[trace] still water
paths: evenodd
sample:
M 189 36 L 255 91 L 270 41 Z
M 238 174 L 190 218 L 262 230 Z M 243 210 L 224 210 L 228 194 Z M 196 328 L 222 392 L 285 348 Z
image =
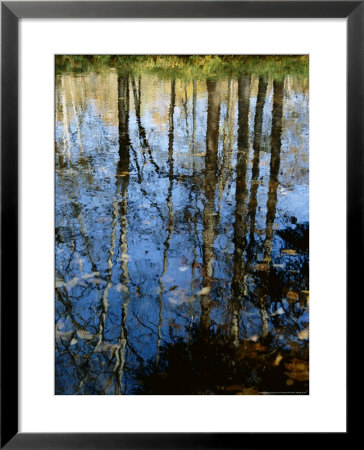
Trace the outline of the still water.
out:
M 309 218 L 308 151 L 308 78 L 288 75 L 279 80 L 250 73 L 233 77 L 196 78 L 168 77 L 151 73 L 124 73 L 113 67 L 106 67 L 101 71 L 72 72 L 66 69 L 56 75 L 56 126 L 55 141 L 56 201 L 55 257 L 56 293 L 55 320 L 56 355 L 55 394 L 231 394 L 308 393 L 308 222 Z

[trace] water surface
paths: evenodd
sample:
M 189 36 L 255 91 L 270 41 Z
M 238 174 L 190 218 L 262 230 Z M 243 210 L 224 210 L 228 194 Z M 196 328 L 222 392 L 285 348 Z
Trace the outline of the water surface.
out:
M 56 394 L 215 394 L 308 393 L 308 191 L 308 77 L 289 75 L 277 78 L 252 72 L 226 76 L 200 77 L 165 76 L 161 73 L 133 73 L 111 66 L 99 70 L 75 71 L 59 70 L 56 77 L 56 228 L 55 232 L 56 258 Z

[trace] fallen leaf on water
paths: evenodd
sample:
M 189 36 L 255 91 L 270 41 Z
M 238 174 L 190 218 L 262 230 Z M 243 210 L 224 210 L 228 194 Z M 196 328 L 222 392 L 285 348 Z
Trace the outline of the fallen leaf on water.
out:
M 256 264 L 253 268 L 258 271 L 267 271 L 269 269 L 269 265 L 266 263 L 262 263 L 260 264 Z
M 281 315 L 286 313 L 285 312 L 283 308 L 281 307 L 279 307 L 275 312 L 270 315 L 273 317 L 277 315 Z
M 286 369 L 292 372 L 305 371 L 309 370 L 308 369 L 308 362 L 296 359 L 292 359 L 290 363 L 285 363 L 285 365 Z
M 283 249 L 282 252 L 292 256 L 295 256 L 297 253 L 297 251 L 292 249 Z
M 278 354 L 273 363 L 273 366 L 278 367 L 283 358 L 284 357 L 280 354 Z
M 199 152 L 201 153 L 197 153 L 194 155 L 198 157 L 202 157 L 206 156 L 206 152 Z
M 292 359 L 290 363 L 285 363 L 285 368 L 289 371 L 284 374 L 289 378 L 298 381 L 307 381 L 309 378 L 309 365 L 307 361 L 305 361 L 297 359 Z
M 287 294 L 287 298 L 291 300 L 299 300 L 299 295 L 295 292 L 293 291 L 289 291 Z
M 304 371 L 306 372 L 284 372 L 287 377 L 297 381 L 308 381 L 309 379 L 309 375 L 308 371 Z
M 208 286 L 201 289 L 201 290 L 196 293 L 196 295 L 208 295 L 211 290 L 211 288 L 212 287 Z
M 305 340 L 309 338 L 309 329 L 307 328 L 308 329 L 301 330 L 298 334 L 298 339 L 303 340 Z
M 77 339 L 74 338 L 70 341 L 70 345 L 74 345 L 77 344 L 78 340 L 77 342 Z
M 184 266 L 180 266 L 182 267 L 179 267 L 179 270 L 183 272 L 188 270 L 188 267 Z
M 80 281 L 80 280 L 85 279 L 99 275 L 99 272 L 91 272 L 93 273 L 88 273 L 83 275 L 79 277 L 75 277 L 70 280 L 66 283 L 64 281 L 57 279 L 56 282 L 56 287 L 63 287 L 63 286 L 69 289 L 70 289 L 76 286 Z

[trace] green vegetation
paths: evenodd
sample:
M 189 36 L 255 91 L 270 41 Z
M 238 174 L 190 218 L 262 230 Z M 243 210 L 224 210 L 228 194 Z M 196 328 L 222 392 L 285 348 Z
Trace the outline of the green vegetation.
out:
M 281 56 L 273 55 L 196 55 L 192 56 L 184 55 L 128 55 L 124 56 L 112 55 L 56 55 L 56 73 L 67 71 L 78 72 L 82 73 L 92 71 L 102 72 L 106 68 L 114 67 L 120 72 L 127 72 L 135 74 L 155 73 L 164 78 L 177 77 L 182 77 L 186 79 L 209 79 L 229 77 L 235 77 L 240 75 L 253 73 L 257 75 L 279 80 L 288 75 L 301 78 L 308 77 L 309 67 L 309 55 L 285 55 Z

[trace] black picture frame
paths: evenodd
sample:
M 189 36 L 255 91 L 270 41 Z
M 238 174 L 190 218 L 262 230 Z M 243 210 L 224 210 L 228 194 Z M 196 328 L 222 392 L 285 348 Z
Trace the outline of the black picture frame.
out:
M 1 324 L 1 448 L 12 449 L 91 449 L 198 448 L 257 448 L 264 445 L 270 448 L 278 441 L 281 448 L 307 445 L 313 437 L 316 445 L 327 444 L 327 435 L 323 433 L 303 433 L 299 438 L 288 433 L 83 433 L 18 433 L 18 426 L 18 296 L 18 75 L 18 21 L 22 18 L 247 18 L 347 18 L 347 247 L 347 294 L 346 305 L 361 289 L 360 283 L 363 272 L 363 188 L 362 175 L 363 171 L 364 115 L 364 1 L 257 1 L 114 1 L 24 2 L 10 1 L 1 2 Z M 347 415 L 347 433 L 336 433 L 335 441 L 347 441 L 349 434 L 349 415 Z

